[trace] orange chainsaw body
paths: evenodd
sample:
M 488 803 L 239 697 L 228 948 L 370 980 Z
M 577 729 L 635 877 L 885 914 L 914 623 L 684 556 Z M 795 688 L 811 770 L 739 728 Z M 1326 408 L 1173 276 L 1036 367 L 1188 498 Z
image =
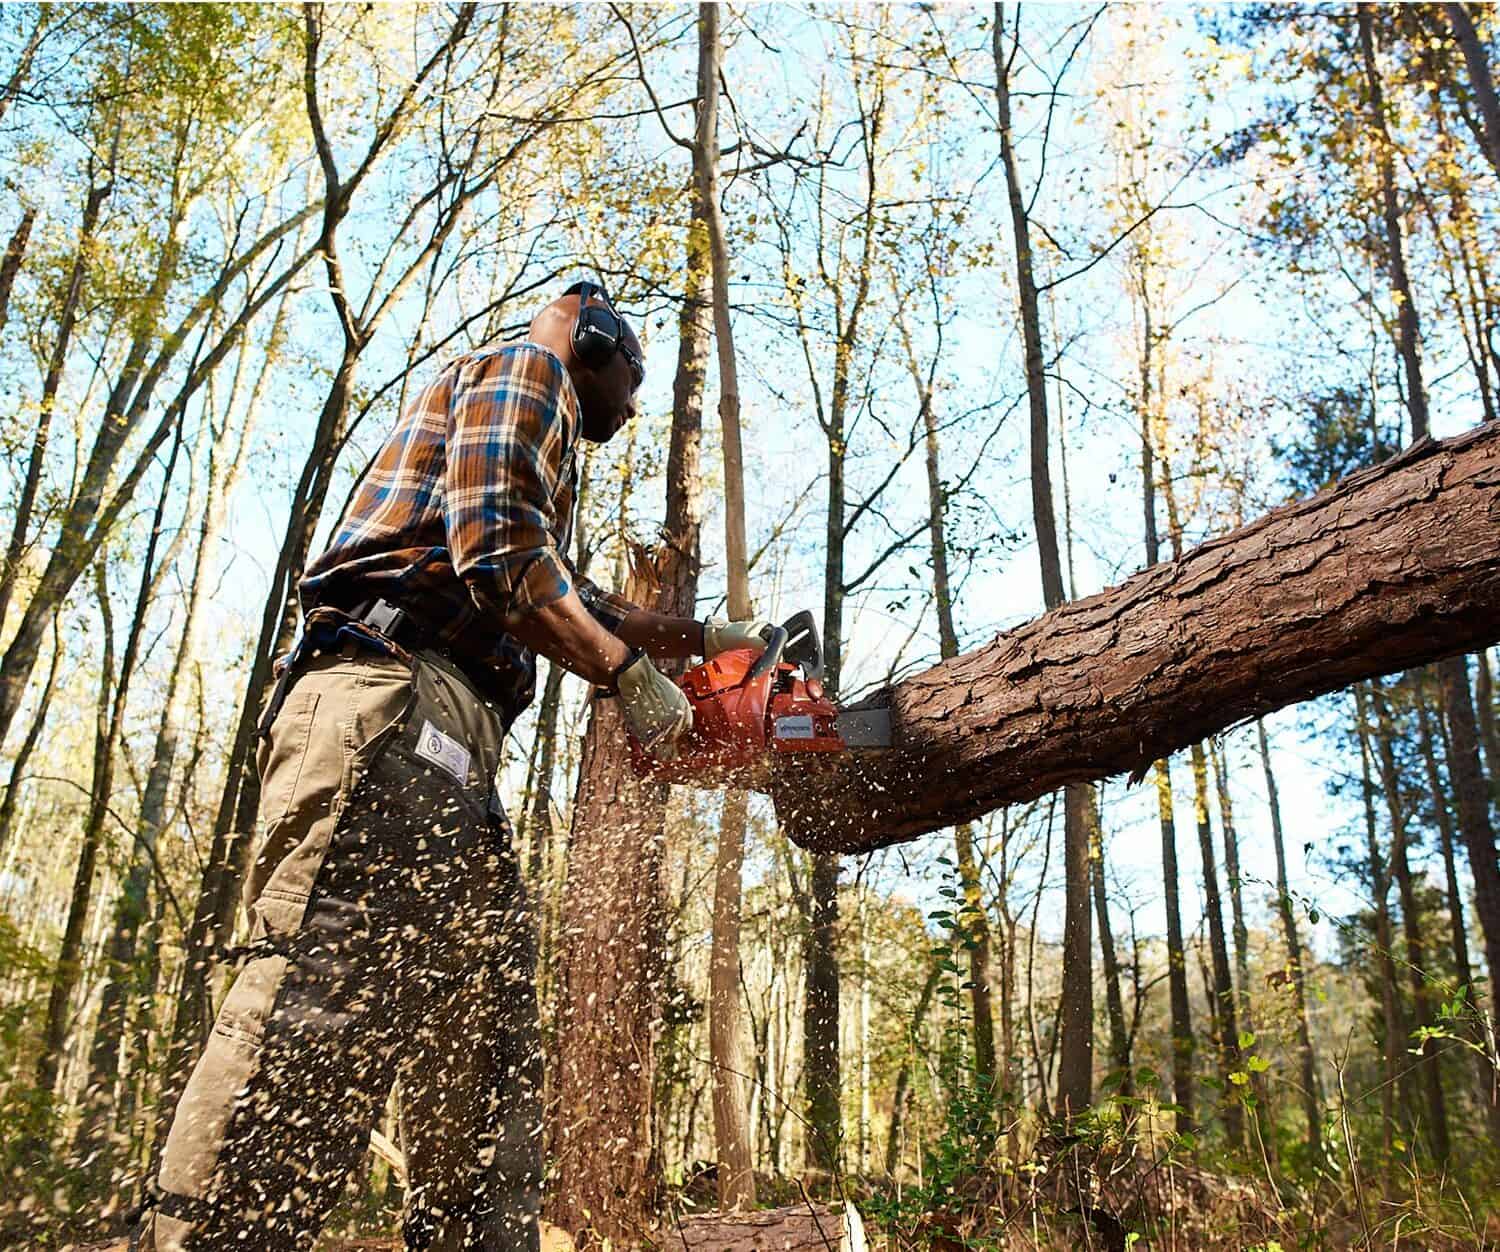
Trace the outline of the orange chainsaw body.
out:
M 694 727 L 678 741 L 675 758 L 659 760 L 630 735 L 631 764 L 637 775 L 674 783 L 713 786 L 764 778 L 774 755 L 841 752 L 846 747 L 837 727 L 837 708 L 825 694 L 821 680 L 821 648 L 817 648 L 817 676 L 807 671 L 813 667 L 783 661 L 786 633 L 784 626 L 763 655 L 747 649 L 726 652 L 685 672 L 678 681 L 694 710 Z

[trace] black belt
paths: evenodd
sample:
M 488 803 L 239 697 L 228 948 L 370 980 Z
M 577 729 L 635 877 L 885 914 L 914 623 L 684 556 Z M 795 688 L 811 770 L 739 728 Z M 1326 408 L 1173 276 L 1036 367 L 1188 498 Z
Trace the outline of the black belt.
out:
M 492 666 L 471 656 L 465 656 L 440 641 L 440 633 L 437 628 L 409 610 L 382 598 L 362 601 L 347 612 L 352 619 L 407 652 L 431 651 L 448 661 L 460 671 L 481 697 L 504 709 L 505 693 Z

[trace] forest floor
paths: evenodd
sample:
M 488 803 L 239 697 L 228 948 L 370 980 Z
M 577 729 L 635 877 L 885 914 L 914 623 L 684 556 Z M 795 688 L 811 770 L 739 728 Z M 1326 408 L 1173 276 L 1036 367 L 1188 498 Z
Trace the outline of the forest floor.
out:
M 1500 1252 L 1500 1212 L 1476 1211 L 1445 1176 L 1406 1177 L 1402 1195 L 1382 1198 L 1379 1179 L 1326 1179 L 1312 1190 L 1188 1164 L 1137 1163 L 1110 1171 L 1042 1169 L 1023 1179 L 973 1176 L 951 1187 L 894 1186 L 888 1181 L 846 1179 L 841 1189 L 862 1216 L 868 1252 L 1063 1252 L 1077 1248 L 1097 1252 L 1281 1252 L 1347 1249 L 1422 1249 L 1431 1252 Z M 373 1205 L 356 1217 L 347 1210 L 318 1244 L 318 1252 L 400 1252 L 403 1245 L 393 1231 L 398 1214 L 388 1205 Z M 672 1211 L 681 1217 L 710 1214 L 714 1207 L 711 1185 L 700 1179 L 672 1196 Z M 806 1193 L 794 1180 L 766 1177 L 758 1188 L 767 1204 L 807 1202 Z M 542 1252 L 573 1252 L 572 1239 L 544 1223 Z M 67 1245 L 74 1252 L 126 1252 L 127 1243 L 118 1240 Z M 740 1250 L 742 1243 L 730 1239 L 712 1246 Z M 762 1242 L 746 1240 L 743 1252 L 763 1248 Z M 681 1249 L 683 1240 L 671 1237 L 670 1246 Z

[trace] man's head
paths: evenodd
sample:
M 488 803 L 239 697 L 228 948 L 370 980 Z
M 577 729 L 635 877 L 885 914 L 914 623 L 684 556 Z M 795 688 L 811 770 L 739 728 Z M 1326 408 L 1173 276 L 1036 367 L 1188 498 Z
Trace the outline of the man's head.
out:
M 607 440 L 627 421 L 635 416 L 634 396 L 645 371 L 642 348 L 631 326 L 612 309 L 605 292 L 594 284 L 582 283 L 576 284 L 540 312 L 531 323 L 529 339 L 555 352 L 566 367 L 579 397 L 582 435 L 598 443 Z

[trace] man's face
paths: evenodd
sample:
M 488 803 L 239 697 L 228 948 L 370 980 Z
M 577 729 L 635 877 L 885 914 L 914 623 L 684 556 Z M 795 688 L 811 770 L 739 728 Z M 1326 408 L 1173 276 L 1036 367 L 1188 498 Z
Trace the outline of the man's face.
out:
M 632 329 L 626 324 L 622 351 L 618 351 L 598 370 L 579 369 L 574 379 L 580 402 L 581 430 L 584 437 L 595 442 L 605 442 L 636 414 L 635 395 L 644 372 L 644 358 L 640 344 Z

